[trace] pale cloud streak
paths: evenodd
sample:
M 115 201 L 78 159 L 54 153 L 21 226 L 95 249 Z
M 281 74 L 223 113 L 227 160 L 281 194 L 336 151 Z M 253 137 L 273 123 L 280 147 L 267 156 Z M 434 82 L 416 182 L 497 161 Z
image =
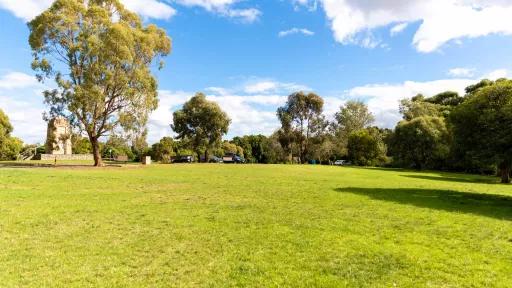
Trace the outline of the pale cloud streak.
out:
M 284 37 L 297 34 L 301 34 L 307 36 L 312 36 L 316 34 L 312 31 L 304 28 L 299 28 L 295 27 L 287 30 L 281 31 L 278 34 L 279 37 Z
M 448 71 L 448 75 L 452 77 L 473 77 L 476 70 L 473 68 L 462 68 L 458 67 L 460 68 L 453 68 Z

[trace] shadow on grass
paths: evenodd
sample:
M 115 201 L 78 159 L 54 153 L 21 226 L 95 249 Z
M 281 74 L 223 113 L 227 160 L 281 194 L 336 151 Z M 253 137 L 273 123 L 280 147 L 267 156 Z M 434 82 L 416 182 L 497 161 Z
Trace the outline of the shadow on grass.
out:
M 444 175 L 438 176 L 416 175 L 400 175 L 403 177 L 418 179 L 426 180 L 441 181 L 455 182 L 462 183 L 468 183 L 491 184 L 498 184 L 500 179 L 496 178 L 490 178 L 492 177 L 485 178 L 481 178 L 477 176 L 462 177 L 448 176 L 442 176 Z
M 387 189 L 383 188 L 366 188 L 347 187 L 334 189 L 338 192 L 349 193 L 366 196 L 373 199 L 403 204 L 412 205 L 418 207 L 453 212 L 457 212 L 484 216 L 504 220 L 512 220 L 512 197 L 502 195 L 486 194 L 466 192 L 458 192 L 447 190 L 433 190 L 425 189 L 391 188 Z

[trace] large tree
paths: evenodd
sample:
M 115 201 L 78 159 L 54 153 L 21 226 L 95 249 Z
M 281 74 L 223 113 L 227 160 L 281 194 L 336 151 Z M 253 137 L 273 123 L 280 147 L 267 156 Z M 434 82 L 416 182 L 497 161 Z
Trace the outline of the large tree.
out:
M 439 117 L 424 116 L 422 117 L 417 117 L 409 121 L 404 120 L 398 123 L 392 136 L 390 149 L 391 149 L 395 161 L 406 167 L 413 167 L 417 169 L 428 168 L 442 168 L 449 154 L 450 148 L 450 134 L 445 122 L 445 118 Z
M 281 129 L 282 139 L 287 140 L 282 142 L 296 141 L 299 145 L 299 155 L 301 163 L 305 163 L 308 152 L 310 139 L 319 128 L 316 126 L 323 124 L 323 119 L 321 114 L 323 110 L 324 101 L 321 97 L 313 93 L 296 92 L 288 96 L 287 103 L 282 107 L 278 108 L 277 115 L 282 125 Z M 287 151 L 290 149 L 287 144 L 282 147 Z
M 485 82 L 481 85 L 470 87 L 470 94 L 467 95 L 465 101 L 452 112 L 449 119 L 453 127 L 454 141 L 454 147 L 460 156 L 471 160 L 477 160 L 482 163 L 495 164 L 500 170 L 501 177 L 503 183 L 509 183 L 512 164 L 512 80 L 506 80 L 502 79 L 492 83 Z
M 50 107 L 50 117 L 60 115 L 65 116 L 87 133 L 93 149 L 95 166 L 102 166 L 99 144 L 99 139 L 115 129 L 120 128 L 129 131 L 142 126 L 147 121 L 148 113 L 157 108 L 157 82 L 152 74 L 151 67 L 156 59 L 166 55 L 170 52 L 171 41 L 164 30 L 152 25 L 145 26 L 136 14 L 129 11 L 117 0 L 56 0 L 49 8 L 29 23 L 30 35 L 29 41 L 34 57 L 32 65 L 40 81 L 53 78 L 59 89 L 44 92 L 45 101 Z
M 208 161 L 210 151 L 220 145 L 223 135 L 227 134 L 229 127 L 231 121 L 226 113 L 222 111 L 219 105 L 212 101 L 208 101 L 203 93 L 198 93 L 184 104 L 182 109 L 174 112 L 172 128 L 177 134 L 177 138 L 188 143 L 200 159 L 203 152 L 206 160 Z

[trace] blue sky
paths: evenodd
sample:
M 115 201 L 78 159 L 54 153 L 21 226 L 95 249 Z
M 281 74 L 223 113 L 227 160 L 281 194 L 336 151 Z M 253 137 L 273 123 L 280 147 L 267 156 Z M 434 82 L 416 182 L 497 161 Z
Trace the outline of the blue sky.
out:
M 166 30 L 173 40 L 173 49 L 163 70 L 156 72 L 160 85 L 160 106 L 151 116 L 149 127 L 149 139 L 152 143 L 161 137 L 171 135 L 172 112 L 197 91 L 204 91 L 209 98 L 220 103 L 233 120 L 229 137 L 251 133 L 271 134 L 278 126 L 274 110 L 286 100 L 287 95 L 296 90 L 314 91 L 326 99 L 325 112 L 329 118 L 347 99 L 360 99 L 366 101 L 377 119 L 376 125 L 392 128 L 398 120 L 398 100 L 420 93 L 432 94 L 446 90 L 462 91 L 464 87 L 484 77 L 495 78 L 507 76 L 511 68 L 512 56 L 508 48 L 512 46 L 512 2 L 504 0 L 366 0 L 267 0 L 263 1 L 241 0 L 180 0 L 170 1 L 148 0 L 123 0 L 124 4 L 141 15 L 147 23 L 154 23 Z M 9 116 L 15 127 L 15 135 L 30 143 L 44 141 L 46 127 L 40 115 L 45 109 L 41 92 L 45 87 L 35 81 L 30 70 L 31 54 L 27 43 L 28 31 L 26 22 L 49 6 L 52 0 L 0 0 L 0 33 L 3 40 L 0 44 L 0 106 Z

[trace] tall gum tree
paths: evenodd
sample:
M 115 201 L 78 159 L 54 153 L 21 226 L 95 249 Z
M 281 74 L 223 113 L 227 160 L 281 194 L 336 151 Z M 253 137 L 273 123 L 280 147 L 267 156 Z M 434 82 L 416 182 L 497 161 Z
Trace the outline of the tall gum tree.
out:
M 151 69 L 158 59 L 170 53 L 171 41 L 164 30 L 154 25 L 144 26 L 137 15 L 129 11 L 117 0 L 56 0 L 52 6 L 34 19 L 28 24 L 30 31 L 29 43 L 33 52 L 32 68 L 36 71 L 38 80 L 54 79 L 58 89 L 44 91 L 45 102 L 50 108 L 50 116 L 62 115 L 70 119 L 72 123 L 87 133 L 93 149 L 95 166 L 103 166 L 98 144 L 101 137 L 116 129 L 130 131 L 145 126 L 149 113 L 157 108 L 158 103 L 157 82 L 152 73 Z M 159 69 L 164 64 L 160 60 Z
M 310 138 L 312 137 L 320 121 L 324 103 L 323 99 L 315 93 L 296 92 L 288 96 L 288 100 L 284 106 L 277 109 L 277 114 L 282 126 L 280 132 L 284 137 L 280 136 L 280 140 L 287 138 L 287 144 L 291 144 L 293 140 L 299 143 L 299 155 L 301 163 L 306 163 L 306 156 L 309 151 Z M 283 149 L 288 150 L 287 145 L 283 145 Z M 283 144 L 283 140 L 279 142 Z

